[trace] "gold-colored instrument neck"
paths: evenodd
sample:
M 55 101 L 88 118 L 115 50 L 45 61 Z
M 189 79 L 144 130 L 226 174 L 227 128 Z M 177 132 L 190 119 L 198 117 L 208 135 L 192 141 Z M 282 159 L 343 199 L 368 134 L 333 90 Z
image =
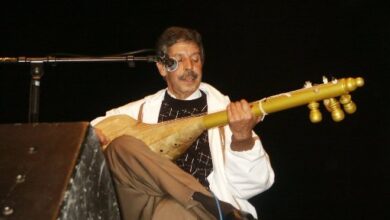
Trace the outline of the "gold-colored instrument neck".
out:
M 311 102 L 339 96 L 354 91 L 358 87 L 362 87 L 364 84 L 364 80 L 360 77 L 355 78 L 345 78 L 334 81 L 297 90 L 279 94 L 274 96 L 268 97 L 258 101 L 250 103 L 252 111 L 256 116 L 264 116 L 271 113 L 299 106 L 304 105 Z M 226 125 L 228 121 L 227 111 L 219 111 L 221 112 L 212 113 L 207 115 L 201 116 L 203 119 L 203 124 L 206 129 L 218 126 Z

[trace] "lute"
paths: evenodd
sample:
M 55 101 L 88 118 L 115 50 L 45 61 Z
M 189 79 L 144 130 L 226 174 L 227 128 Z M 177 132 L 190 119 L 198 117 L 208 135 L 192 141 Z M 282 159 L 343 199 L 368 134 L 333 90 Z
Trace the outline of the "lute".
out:
M 109 140 L 113 140 L 118 137 L 124 135 L 128 135 L 133 136 L 143 141 L 154 152 L 169 159 L 173 160 L 185 152 L 203 131 L 207 129 L 219 126 L 225 126 L 228 122 L 228 118 L 226 110 L 213 113 L 173 120 L 155 124 L 147 124 L 136 120 L 127 115 L 121 115 L 109 116 L 94 126 L 101 130 Z M 252 112 L 257 116 L 264 116 L 268 114 L 300 106 L 307 104 L 310 109 L 310 120 L 313 122 L 319 122 L 322 117 L 318 109 L 319 105 L 317 101 L 323 100 L 326 108 L 332 113 L 332 118 L 336 121 L 341 121 L 344 117 L 344 113 L 335 97 L 341 96 L 340 102 L 344 107 L 345 112 L 352 113 L 357 109 L 351 99 L 349 93 L 364 85 L 364 80 L 360 77 L 355 78 L 345 78 L 324 83 L 316 85 L 307 82 L 304 88 L 264 98 L 258 101 L 250 103 Z

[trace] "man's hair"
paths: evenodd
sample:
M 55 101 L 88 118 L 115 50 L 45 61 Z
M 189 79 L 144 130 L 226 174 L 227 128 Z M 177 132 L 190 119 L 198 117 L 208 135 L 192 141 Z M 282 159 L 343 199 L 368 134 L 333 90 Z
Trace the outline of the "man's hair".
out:
M 160 36 L 157 41 L 157 43 L 156 47 L 157 53 L 160 53 L 167 54 L 168 50 L 168 48 L 175 44 L 175 43 L 182 42 L 192 42 L 196 44 L 199 48 L 200 50 L 200 54 L 202 63 L 204 62 L 204 58 L 205 56 L 204 52 L 203 45 L 200 33 L 193 29 L 185 28 L 181 27 L 177 27 L 173 26 L 175 27 L 170 27 L 165 30 Z

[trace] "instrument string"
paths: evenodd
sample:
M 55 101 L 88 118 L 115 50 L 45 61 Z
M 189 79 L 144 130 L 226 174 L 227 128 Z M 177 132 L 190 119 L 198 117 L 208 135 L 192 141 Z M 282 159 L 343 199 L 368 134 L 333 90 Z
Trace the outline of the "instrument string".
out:
M 264 109 L 262 105 L 263 105 L 263 100 L 264 102 L 268 99 L 266 98 L 264 98 L 260 100 L 259 103 L 259 108 L 261 112 L 261 119 L 259 120 L 263 121 L 264 120 L 266 115 L 267 115 L 267 113 Z

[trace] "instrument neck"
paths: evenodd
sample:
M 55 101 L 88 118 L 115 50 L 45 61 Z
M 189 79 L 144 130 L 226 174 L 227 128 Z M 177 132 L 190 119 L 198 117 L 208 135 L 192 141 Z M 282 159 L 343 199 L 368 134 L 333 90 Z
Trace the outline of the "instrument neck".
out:
M 201 116 L 199 116 L 203 118 L 203 123 L 204 127 L 208 129 L 211 128 L 219 126 L 223 126 L 227 124 L 228 122 L 228 118 L 227 111 L 221 111 L 213 113 L 212 113 L 205 115 Z M 262 112 L 259 107 L 260 105 L 259 106 L 260 101 L 255 102 L 251 103 L 250 102 L 251 109 L 255 116 L 261 116 L 263 115 Z
M 263 116 L 267 114 L 284 110 L 299 106 L 306 105 L 312 102 L 336 97 L 354 91 L 358 87 L 364 86 L 364 82 L 362 78 L 359 77 L 355 79 L 353 78 L 341 79 L 335 82 L 326 83 L 285 93 L 283 93 L 262 99 L 262 100 L 250 103 L 251 109 L 255 116 Z M 200 116 L 203 117 L 203 124 L 207 129 L 213 127 L 226 125 L 228 121 L 227 111 L 219 111 L 221 112 L 212 113 L 208 115 Z

